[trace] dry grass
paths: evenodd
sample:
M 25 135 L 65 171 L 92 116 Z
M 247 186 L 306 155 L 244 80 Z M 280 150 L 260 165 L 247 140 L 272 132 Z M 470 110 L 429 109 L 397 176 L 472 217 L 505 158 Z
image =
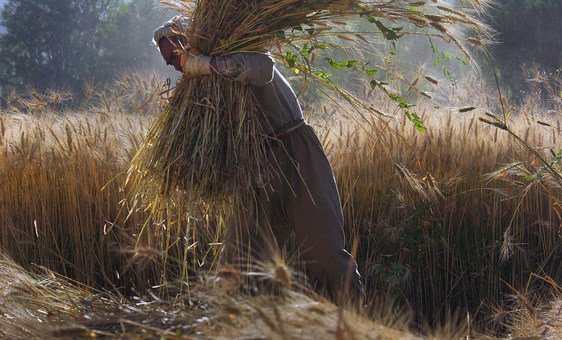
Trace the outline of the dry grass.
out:
M 520 307 L 506 314 L 511 315 L 509 329 L 513 331 L 513 337 L 530 338 L 555 339 L 562 335 L 562 301 L 559 299 L 554 299 L 550 305 L 545 305 L 533 306 L 532 308 Z
M 538 291 L 555 293 L 554 286 L 544 282 L 560 282 L 560 230 L 562 193 L 554 180 L 546 173 L 539 179 L 532 176 L 541 170 L 541 164 L 507 134 L 477 120 L 484 112 L 459 113 L 466 103 L 438 110 L 427 108 L 427 132 L 421 134 L 400 118 L 385 122 L 377 120 L 359 127 L 347 123 L 326 133 L 325 142 L 336 171 L 344 205 L 349 240 L 360 237 L 358 261 L 373 304 L 390 291 L 391 301 L 383 304 L 414 309 L 418 316 L 414 320 L 421 329 L 422 320 L 439 322 L 458 308 L 464 323 L 466 311 L 470 311 L 470 323 L 461 333 L 481 331 L 494 315 L 488 305 L 505 312 L 497 324 L 519 325 L 512 313 L 512 292 Z M 164 305 L 175 310 L 173 297 L 182 297 L 183 301 L 209 301 L 196 296 L 202 291 L 219 296 L 205 284 L 220 262 L 223 222 L 204 205 L 188 205 L 178 192 L 169 200 L 164 220 L 150 220 L 147 212 L 122 206 L 130 191 L 122 184 L 134 149 L 154 117 L 128 108 L 137 106 L 100 98 L 80 111 L 62 113 L 46 106 L 41 110 L 14 112 L 13 106 L 0 117 L 0 248 L 28 269 L 43 266 L 90 286 L 149 296 L 148 290 L 165 300 Z M 277 304 L 281 310 L 264 306 L 271 303 L 239 293 L 235 282 L 224 296 L 236 297 L 225 306 L 202 314 L 185 307 L 178 318 L 199 318 L 223 315 L 226 319 L 216 321 L 226 333 L 212 333 L 225 336 L 237 328 L 253 335 L 250 321 L 261 320 L 259 332 L 296 332 L 314 321 L 316 303 L 302 295 L 293 295 Z M 518 134 L 528 143 L 547 157 L 549 149 L 561 149 L 559 116 L 540 117 L 520 115 L 511 117 Z M 56 300 L 67 287 L 52 288 L 53 295 L 38 288 L 46 281 L 21 274 L 5 274 L 0 289 L 10 289 L 20 276 L 27 282 L 23 292 L 31 292 L 37 301 L 61 309 L 61 323 L 65 326 L 81 318 L 69 310 L 76 300 Z M 263 266 L 264 276 L 297 286 L 306 286 L 298 277 L 288 280 L 276 266 Z M 325 314 L 318 331 L 333 331 L 333 308 L 322 304 Z M 233 306 L 246 311 L 232 325 L 221 312 Z M 11 334 L 36 319 L 16 323 L 4 318 Z M 285 328 L 277 326 L 277 314 L 296 319 Z M 69 288 L 69 296 L 85 296 L 75 288 Z M 486 332 L 499 332 L 506 329 L 491 325 Z M 378 100 L 376 105 L 386 112 L 388 103 Z M 104 331 L 114 332 L 116 317 Z M 476 93 L 465 97 L 484 103 Z M 28 303 L 18 297 L 9 304 Z M 296 302 L 306 305 L 302 310 L 293 308 Z M 31 332 L 40 328 L 35 324 L 28 327 Z M 152 328 L 167 329 L 160 324 L 152 324 Z M 14 265 L 1 264 L 8 272 Z M 386 131 L 379 136 L 372 131 Z
M 24 264 L 37 263 L 86 284 L 98 287 L 123 287 L 145 289 L 146 285 L 162 285 L 168 281 L 168 271 L 181 272 L 183 277 L 211 264 L 199 265 L 193 256 L 201 250 L 205 253 L 213 248 L 198 243 L 199 235 L 216 226 L 215 220 L 205 217 L 205 207 L 188 207 L 179 200 L 170 203 L 167 208 L 168 218 L 156 221 L 150 220 L 144 211 L 129 211 L 126 201 L 129 191 L 124 185 L 125 174 L 129 162 L 153 117 L 158 105 L 154 98 L 157 88 L 145 83 L 150 90 L 138 97 L 123 96 L 120 92 L 138 84 L 139 77 L 130 77 L 117 83 L 113 91 L 98 93 L 95 106 L 89 106 L 76 112 L 59 113 L 48 108 L 40 112 L 20 112 L 16 103 L 0 116 L 1 146 L 0 158 L 1 186 L 0 216 L 2 249 Z M 195 256 L 201 263 L 205 263 L 204 256 Z M 148 102 L 150 109 L 140 105 Z M 148 231 L 139 238 L 142 229 Z
M 426 133 L 418 133 L 405 118 L 373 121 L 374 128 L 343 124 L 338 131 L 332 128 L 327 140 L 342 196 L 348 239 L 358 237 L 362 241 L 358 254 L 358 261 L 369 292 L 383 292 L 390 289 L 396 296 L 430 319 L 439 318 L 454 310 L 470 310 L 479 319 L 486 314 L 481 307 L 490 304 L 502 304 L 513 289 L 520 291 L 533 286 L 553 290 L 538 277 L 548 278 L 559 283 L 562 278 L 560 250 L 560 229 L 562 225 L 562 191 L 557 177 L 550 175 L 536 155 L 552 161 L 553 169 L 560 174 L 560 159 L 551 155 L 551 150 L 558 153 L 562 147 L 559 110 L 557 115 L 531 116 L 519 110 L 508 121 L 525 143 L 539 151 L 534 155 L 512 135 L 502 130 L 484 123 L 478 119 L 495 108 L 483 106 L 467 114 L 465 106 L 444 108 L 438 111 L 421 105 L 419 110 L 427 112 L 425 119 L 429 128 Z M 472 102 L 480 101 L 479 96 L 473 92 Z
M 305 339 L 330 338 L 339 333 L 339 338 L 365 338 L 375 336 L 381 339 L 417 339 L 414 335 L 404 331 L 395 330 L 346 311 L 340 318 L 337 307 L 325 301 L 317 301 L 301 293 L 287 291 L 283 296 L 262 295 L 251 296 L 234 293 L 227 294 L 214 276 L 210 281 L 197 285 L 189 295 L 181 295 L 169 300 L 162 300 L 153 295 L 128 299 L 109 293 L 95 293 L 84 287 L 71 282 L 47 270 L 41 275 L 31 275 L 4 255 L 0 253 L 0 336 L 12 339 L 25 339 L 38 337 L 59 338 L 95 338 L 99 336 L 118 337 L 152 338 L 156 337 L 177 338 L 192 336 L 208 338 L 242 338 Z

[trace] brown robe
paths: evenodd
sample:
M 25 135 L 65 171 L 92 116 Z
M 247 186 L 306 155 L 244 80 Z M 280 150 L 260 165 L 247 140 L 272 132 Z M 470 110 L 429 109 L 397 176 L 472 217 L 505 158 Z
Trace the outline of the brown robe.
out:
M 269 144 L 269 160 L 277 172 L 265 188 L 256 188 L 254 199 L 248 199 L 244 207 L 237 208 L 230 224 L 226 243 L 227 253 L 231 260 L 246 258 L 249 253 L 258 261 L 270 255 L 272 251 L 284 246 L 290 235 L 294 233 L 298 248 L 307 270 L 318 285 L 327 289 L 333 298 L 348 294 L 355 299 L 362 299 L 362 285 L 355 260 L 344 248 L 343 216 L 340 199 L 333 173 L 320 141 L 311 127 L 304 123 L 301 108 L 293 91 L 286 80 L 274 66 L 274 62 L 267 54 L 255 53 L 240 53 L 229 57 L 219 57 L 216 63 L 219 73 L 232 79 L 254 86 L 256 95 L 267 118 L 267 126 L 275 137 Z M 346 280 L 349 288 L 349 292 L 343 292 Z

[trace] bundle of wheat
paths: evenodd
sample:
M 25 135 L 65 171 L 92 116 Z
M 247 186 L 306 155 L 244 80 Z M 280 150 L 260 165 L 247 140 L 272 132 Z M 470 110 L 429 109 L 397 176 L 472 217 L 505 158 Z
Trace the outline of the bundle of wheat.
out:
M 207 201 L 220 202 L 234 194 L 240 195 L 261 182 L 267 181 L 268 174 L 275 170 L 268 164 L 264 142 L 268 137 L 260 123 L 263 114 L 257 104 L 251 87 L 213 75 L 180 80 L 168 104 L 148 134 L 143 145 L 133 160 L 129 172 L 128 180 L 139 187 L 144 195 L 155 197 L 179 188 Z M 464 52 L 463 41 L 456 36 L 452 28 L 459 26 L 482 33 L 483 24 L 470 13 L 475 13 L 473 6 L 484 6 L 486 2 L 473 2 L 458 9 L 441 6 L 437 0 L 432 2 L 397 0 L 383 1 L 357 0 L 179 0 L 174 2 L 162 1 L 190 18 L 190 27 L 184 32 L 178 32 L 186 37 L 190 45 L 207 55 L 225 55 L 246 51 L 264 51 L 276 46 L 280 52 L 283 47 L 296 41 L 312 41 L 326 35 L 335 24 L 334 20 L 356 17 L 376 18 L 377 27 L 387 37 L 380 20 L 403 21 L 435 31 L 431 34 L 456 43 Z M 473 37 L 467 40 L 475 45 L 481 43 Z M 470 6 L 472 12 L 465 11 Z

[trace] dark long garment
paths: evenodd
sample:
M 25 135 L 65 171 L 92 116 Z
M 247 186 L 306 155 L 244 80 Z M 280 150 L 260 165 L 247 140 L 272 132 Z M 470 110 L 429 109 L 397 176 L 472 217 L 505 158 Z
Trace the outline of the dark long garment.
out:
M 301 255 L 309 272 L 318 285 L 327 288 L 333 298 L 345 294 L 359 300 L 362 296 L 362 286 L 356 263 L 353 258 L 344 248 L 343 218 L 340 199 L 333 173 L 320 141 L 311 127 L 303 123 L 302 111 L 295 95 L 288 83 L 275 67 L 272 60 L 268 55 L 256 53 L 243 53 L 217 60 L 219 73 L 255 87 L 256 98 L 267 117 L 264 126 L 274 137 L 269 143 L 269 160 L 276 172 L 266 187 L 255 188 L 255 199 L 249 199 L 244 207 L 238 207 L 228 232 L 227 253 L 231 260 L 247 257 L 249 253 L 258 260 L 264 256 L 269 256 L 273 248 L 282 248 L 293 231 Z M 350 292 L 342 292 L 346 279 L 349 284 Z

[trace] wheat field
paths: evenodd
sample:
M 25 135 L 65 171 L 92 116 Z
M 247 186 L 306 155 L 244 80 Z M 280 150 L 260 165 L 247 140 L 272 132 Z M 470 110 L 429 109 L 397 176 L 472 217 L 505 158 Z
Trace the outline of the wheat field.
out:
M 341 114 L 327 102 L 307 109 L 316 130 L 321 134 L 336 175 L 344 208 L 348 249 L 358 239 L 357 258 L 370 302 L 365 317 L 394 314 L 381 319 L 429 334 L 504 334 L 531 334 L 538 329 L 561 330 L 544 322 L 532 330 L 523 330 L 523 320 L 541 320 L 537 311 L 560 298 L 561 266 L 562 188 L 539 159 L 553 160 L 550 166 L 560 172 L 560 159 L 550 153 L 562 149 L 560 108 L 551 113 L 531 102 L 518 107 L 509 121 L 514 135 L 478 119 L 499 108 L 480 93 L 466 93 L 463 99 L 438 108 L 420 101 L 428 131 L 419 133 L 408 120 L 399 116 L 365 121 Z M 183 313 L 176 318 L 204 318 L 213 312 L 185 307 L 185 301 L 203 301 L 202 294 L 213 295 L 208 283 L 229 272 L 220 266 L 225 220 L 203 204 L 188 206 L 177 191 L 162 212 L 129 209 L 131 190 L 124 185 L 128 164 L 161 106 L 158 79 L 130 74 L 105 90 L 85 88 L 85 104 L 78 108 L 65 108 L 64 94 L 12 94 L 0 117 L 0 248 L 7 256 L 4 262 L 14 261 L 29 271 L 61 275 L 83 291 L 69 290 L 68 294 L 77 297 L 101 291 L 114 293 L 105 306 L 117 306 L 129 296 L 151 296 L 157 301 L 183 301 Z M 291 329 L 274 326 L 285 310 L 262 311 L 263 305 L 251 310 L 272 333 L 289 337 Z M 236 287 L 217 294 L 223 313 L 232 309 L 232 301 L 248 305 L 246 293 Z M 321 298 L 307 288 L 302 275 L 295 274 L 299 295 L 290 295 L 293 302 L 312 303 Z M 63 308 L 72 319 L 83 313 L 53 302 L 49 294 L 36 293 L 35 307 L 43 298 L 47 308 Z M 36 286 L 45 281 L 24 275 L 14 263 L 10 272 Z M 59 329 L 57 334 L 85 334 L 91 330 L 83 324 L 77 328 Z M 343 329 L 337 318 L 319 327 Z M 374 98 L 382 111 L 390 110 L 391 103 Z M 166 328 L 164 324 L 141 328 L 152 333 Z M 194 334 L 194 329 L 175 329 L 173 334 Z M 10 334 L 18 334 L 18 323 L 10 322 Z M 390 338 L 404 337 L 406 333 L 385 333 Z M 33 334 L 32 320 L 22 324 Z M 289 267 L 298 268 L 298 260 L 291 258 Z M 219 320 L 214 327 L 232 327 Z M 380 312 L 382 299 L 388 314 Z M 246 325 L 256 321 L 247 316 Z M 60 286 L 52 295 L 60 296 Z M 266 265 L 261 275 L 268 276 Z

